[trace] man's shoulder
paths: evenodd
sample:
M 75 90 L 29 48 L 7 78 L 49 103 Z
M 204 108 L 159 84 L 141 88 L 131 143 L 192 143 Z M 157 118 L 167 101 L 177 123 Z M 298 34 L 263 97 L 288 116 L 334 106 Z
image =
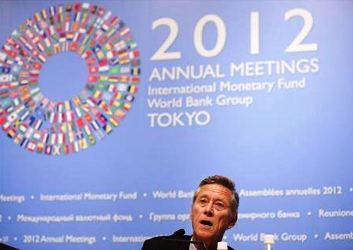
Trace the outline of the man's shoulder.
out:
M 145 241 L 143 245 L 142 250 L 171 250 L 175 248 L 176 249 L 186 249 L 186 247 L 188 247 L 191 236 L 187 235 L 179 235 L 171 234 L 173 235 L 165 236 L 159 236 L 151 238 Z
M 157 236 L 146 240 L 146 241 L 151 242 L 157 242 L 161 241 L 165 242 L 174 241 L 187 241 L 191 240 L 191 235 L 185 235 L 179 236 L 170 235 L 166 236 Z

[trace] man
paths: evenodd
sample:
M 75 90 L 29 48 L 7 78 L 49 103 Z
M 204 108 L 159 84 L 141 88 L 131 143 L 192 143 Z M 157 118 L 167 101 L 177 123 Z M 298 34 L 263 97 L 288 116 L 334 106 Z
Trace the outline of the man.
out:
M 233 181 L 228 178 L 223 176 L 216 175 L 214 176 L 210 176 L 201 181 L 198 188 L 194 194 L 190 218 L 192 222 L 193 234 L 190 236 L 184 235 L 184 230 L 178 230 L 173 235 L 156 237 L 145 241 L 141 250 L 217 250 L 217 242 L 221 242 L 225 231 L 233 227 L 237 220 L 239 201 L 239 196 L 235 189 Z M 229 250 L 234 248 L 228 247 Z

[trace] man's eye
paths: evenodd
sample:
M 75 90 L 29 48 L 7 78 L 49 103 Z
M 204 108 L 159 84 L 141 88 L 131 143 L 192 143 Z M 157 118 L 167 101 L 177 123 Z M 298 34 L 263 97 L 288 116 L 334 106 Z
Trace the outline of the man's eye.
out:
M 221 210 L 225 209 L 225 205 L 222 203 L 221 202 L 217 202 L 216 204 L 215 202 L 215 207 L 217 210 Z
M 200 199 L 199 201 L 200 205 L 201 203 L 202 205 L 207 204 L 207 200 L 205 199 Z

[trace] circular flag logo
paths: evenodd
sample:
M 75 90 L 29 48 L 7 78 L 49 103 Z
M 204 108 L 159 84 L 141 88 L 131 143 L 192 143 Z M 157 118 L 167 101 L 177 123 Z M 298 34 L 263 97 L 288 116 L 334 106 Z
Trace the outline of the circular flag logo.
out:
M 0 50 L 0 125 L 5 133 L 18 145 L 32 152 L 43 153 L 49 155 L 61 155 L 77 152 L 95 144 L 107 135 L 111 133 L 114 127 L 118 126 L 129 110 L 133 102 L 139 80 L 140 68 L 139 51 L 129 29 L 120 18 L 101 7 L 87 3 L 78 3 L 53 6 L 36 13 L 12 33 Z M 42 68 L 48 59 L 62 52 L 70 52 L 77 53 L 86 63 L 89 75 L 84 87 L 80 92 L 69 100 L 61 101 L 50 100 L 40 91 L 39 76 Z

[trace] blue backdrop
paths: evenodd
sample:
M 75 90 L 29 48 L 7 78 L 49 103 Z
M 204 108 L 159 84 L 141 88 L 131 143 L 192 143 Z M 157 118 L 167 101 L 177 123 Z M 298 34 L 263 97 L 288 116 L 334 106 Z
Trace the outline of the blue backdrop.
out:
M 352 71 L 351 56 L 353 52 L 352 13 L 353 3 L 349 1 L 158 1 L 88 1 L 92 6 L 96 4 L 118 17 L 128 27 L 140 53 L 140 80 L 125 119 L 110 134 L 83 150 L 59 155 L 31 152 L 31 146 L 22 147 L 9 137 L 5 122 L 12 119 L 5 110 L 8 106 L 6 60 L 9 56 L 3 46 L 0 61 L 2 69 L 0 104 L 3 131 L 0 135 L 0 241 L 24 249 L 139 249 L 146 238 L 185 228 L 188 234 L 192 232 L 189 217 L 192 193 L 201 179 L 209 175 L 222 174 L 234 179 L 241 198 L 238 224 L 226 233 L 225 240 L 236 249 L 261 249 L 263 233 L 273 233 L 276 237 L 276 249 L 329 250 L 349 250 L 353 248 L 353 187 L 352 176 L 353 124 L 350 116 L 353 103 Z M 83 89 L 91 73 L 83 58 L 72 52 L 61 52 L 52 56 L 44 63 L 39 75 L 39 88 L 48 99 L 56 101 L 67 101 Z M 4 45 L 19 27 L 42 10 L 74 1 L 4 1 L 0 1 L 0 44 Z M 8 66 L 13 70 L 18 61 Z

